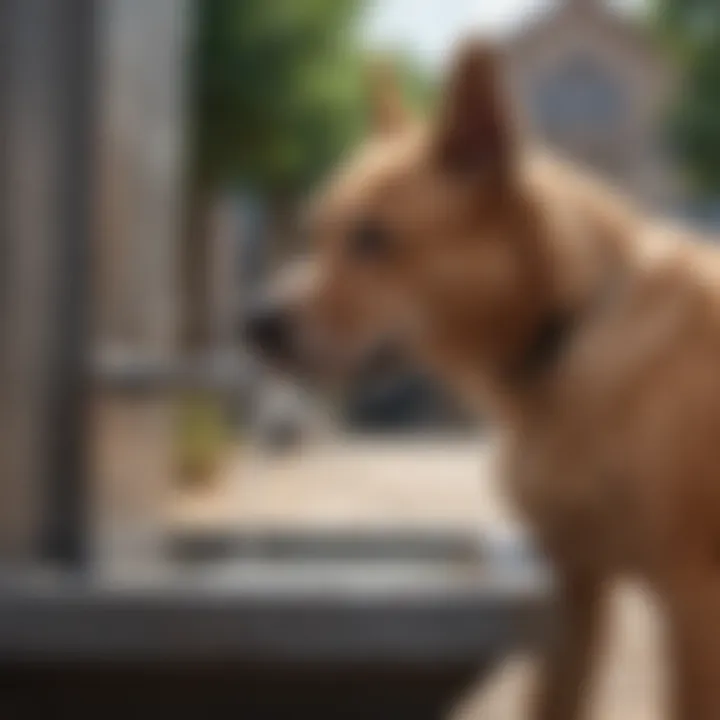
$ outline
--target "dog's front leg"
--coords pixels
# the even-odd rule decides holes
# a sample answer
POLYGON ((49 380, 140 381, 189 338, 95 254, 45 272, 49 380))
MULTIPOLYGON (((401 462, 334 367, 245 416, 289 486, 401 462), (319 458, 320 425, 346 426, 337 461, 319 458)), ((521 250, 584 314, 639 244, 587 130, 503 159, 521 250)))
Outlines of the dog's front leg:
POLYGON ((604 584, 602 578, 594 574, 571 572, 560 577, 559 610, 558 628, 544 655, 540 669, 539 683, 532 701, 534 705, 531 716, 532 720, 576 720, 585 712, 590 680, 592 676, 598 640, 602 630, 604 609, 604 584))
POLYGON ((720 571, 709 562, 701 567, 686 563, 675 579, 669 594, 670 648, 675 682, 674 709, 672 717, 676 720, 717 720, 720 716, 720 571))

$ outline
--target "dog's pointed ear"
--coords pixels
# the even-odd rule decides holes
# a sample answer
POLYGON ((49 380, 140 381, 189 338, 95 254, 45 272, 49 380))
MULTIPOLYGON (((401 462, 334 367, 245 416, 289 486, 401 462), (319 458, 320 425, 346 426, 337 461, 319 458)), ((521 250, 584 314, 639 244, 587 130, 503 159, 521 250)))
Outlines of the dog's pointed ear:
POLYGON ((476 175, 499 181, 507 176, 512 165, 515 148, 515 136, 513 124, 502 80, 502 60, 496 47, 481 40, 472 40, 463 45, 458 52, 450 74, 448 87, 441 111, 437 139, 437 158, 445 169, 471 176, 476 175))
POLYGON ((367 70, 367 84, 369 104, 369 117, 370 131, 375 135, 391 134, 407 126, 410 121, 410 113, 405 103, 397 74, 395 65, 388 58, 376 58, 369 66, 367 70))

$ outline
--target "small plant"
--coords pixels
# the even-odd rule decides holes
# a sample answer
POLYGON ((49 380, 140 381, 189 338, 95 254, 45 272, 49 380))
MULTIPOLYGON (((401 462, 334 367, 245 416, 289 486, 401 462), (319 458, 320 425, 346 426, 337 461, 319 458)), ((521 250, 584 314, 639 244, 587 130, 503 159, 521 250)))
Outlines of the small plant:
POLYGON ((230 431, 220 403, 216 398, 202 394, 192 394, 180 399, 178 406, 176 438, 176 472, 181 483, 186 486, 198 487, 211 483, 217 475, 223 460, 228 451, 230 443, 230 431))

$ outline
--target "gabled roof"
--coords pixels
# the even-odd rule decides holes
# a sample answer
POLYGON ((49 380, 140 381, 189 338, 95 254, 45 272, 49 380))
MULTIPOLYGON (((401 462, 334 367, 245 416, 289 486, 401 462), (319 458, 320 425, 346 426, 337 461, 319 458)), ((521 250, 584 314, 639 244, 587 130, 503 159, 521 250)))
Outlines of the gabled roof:
POLYGON ((509 53, 521 53, 528 50, 536 43, 551 39, 556 31, 567 22, 582 23, 590 23, 597 31, 615 36, 636 54, 642 55, 644 61, 657 65, 662 70, 668 73, 670 69, 663 54, 650 29, 637 17, 614 10, 605 0, 560 0, 552 8, 536 13, 507 38, 505 46, 509 53))

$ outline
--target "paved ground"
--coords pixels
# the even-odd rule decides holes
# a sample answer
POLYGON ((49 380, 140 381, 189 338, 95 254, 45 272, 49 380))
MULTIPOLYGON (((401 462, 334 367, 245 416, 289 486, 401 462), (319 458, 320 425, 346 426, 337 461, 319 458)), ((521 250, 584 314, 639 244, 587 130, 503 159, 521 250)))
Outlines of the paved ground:
MULTIPOLYGON (((493 479, 491 451, 473 442, 417 442, 413 443, 332 445, 273 459, 264 458, 248 450, 231 458, 217 485, 209 492, 182 497, 172 507, 170 521, 174 524, 204 525, 241 524, 258 527, 317 526, 328 527, 367 526, 420 526, 477 528, 502 526, 513 522, 493 479)), ((593 704, 592 720, 662 720, 664 679, 657 617, 648 599, 637 588, 619 587, 615 594, 610 626, 593 704)), ((531 658, 515 658, 502 667, 490 683, 478 689, 454 710, 454 719, 481 718, 485 720, 525 720, 524 704, 534 667, 531 658)))
POLYGON ((466 526, 471 529, 483 524, 503 522, 506 515, 488 480, 491 476, 491 454, 468 441, 402 443, 361 443, 315 446, 283 456, 269 457, 253 450, 240 451, 231 459, 210 493, 183 496, 172 508, 173 521, 195 525, 224 523, 257 526, 318 526, 327 527, 368 526, 466 526))

